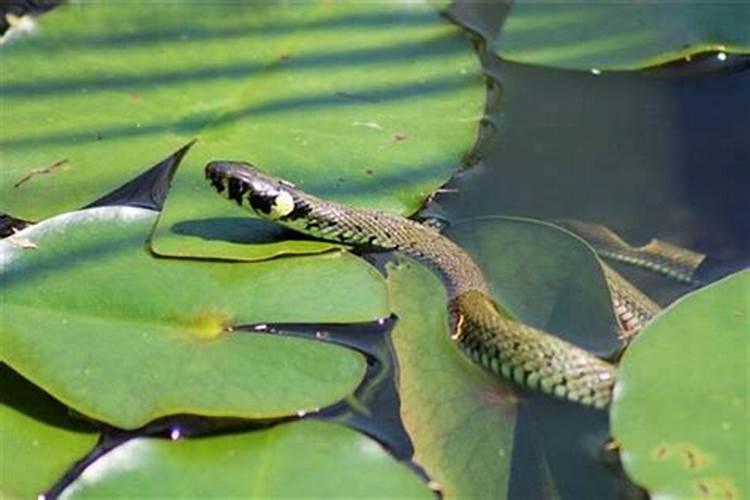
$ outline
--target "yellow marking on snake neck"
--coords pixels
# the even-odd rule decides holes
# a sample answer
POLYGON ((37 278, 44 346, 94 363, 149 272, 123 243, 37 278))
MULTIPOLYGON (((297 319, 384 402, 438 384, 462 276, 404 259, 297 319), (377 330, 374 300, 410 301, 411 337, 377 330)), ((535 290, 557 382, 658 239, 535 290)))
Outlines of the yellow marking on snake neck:
POLYGON ((283 190, 278 193, 271 207, 270 217, 275 218, 273 219, 284 217, 293 211, 294 207, 294 200, 292 196, 289 192, 283 190))

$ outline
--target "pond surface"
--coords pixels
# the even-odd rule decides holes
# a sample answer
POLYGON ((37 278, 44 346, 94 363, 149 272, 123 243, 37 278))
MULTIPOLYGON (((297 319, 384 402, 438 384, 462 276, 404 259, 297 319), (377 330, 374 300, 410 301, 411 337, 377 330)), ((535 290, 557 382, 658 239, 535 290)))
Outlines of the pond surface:
MULTIPOLYGON (((519 216, 551 221, 573 219, 606 225, 636 247, 658 238, 707 255, 697 273, 706 283, 750 263, 750 221, 747 198, 750 150, 750 58, 708 53, 691 61, 637 72, 592 72, 549 69, 486 58, 485 69, 491 79, 489 113, 483 124, 483 133, 467 167, 435 195, 419 215, 438 218, 449 226, 464 219, 490 215, 519 216)), ((509 492, 510 498, 638 498, 645 494, 625 477, 614 453, 602 450, 610 429, 607 414, 521 391, 515 430, 509 492)), ((397 418, 400 401, 394 387, 398 373, 386 335, 393 326, 390 319, 377 324, 345 327, 330 325, 269 325, 284 334, 320 338, 358 350, 368 357, 368 376, 356 394, 374 417, 369 420, 342 404, 302 418, 340 421, 379 440, 399 459, 409 461, 412 445, 397 418), (365 329, 378 341, 360 343, 365 329)), ((178 428, 183 435, 210 433, 229 428, 250 431, 252 426, 212 428, 206 421, 177 418, 160 422, 125 437, 112 430, 90 459, 133 436, 156 435, 165 437, 178 428)), ((693 287, 632 267, 616 267, 664 306, 693 287)), ((390 255, 370 255, 381 271, 390 255)), ((166 177, 141 179, 148 190, 166 177)))
MULTIPOLYGON (((747 166, 750 150, 747 132, 750 128, 750 59, 732 55, 720 62, 714 53, 692 62, 637 72, 592 73, 534 67, 506 62, 495 62, 488 70, 502 80, 498 110, 490 115, 489 126, 497 130, 478 149, 478 164, 453 179, 426 212, 450 221, 489 214, 516 215, 547 220, 574 219, 607 225, 635 247, 657 238, 706 254, 709 266, 717 266, 714 274, 746 264, 750 250, 750 222, 747 199, 750 176, 747 166)), ((673 299, 675 294, 649 282, 642 283, 663 302, 673 299)))
MULTIPOLYGON (((573 219, 606 225, 634 246, 642 246, 655 237, 707 255, 697 275, 708 282, 750 263, 750 208, 748 201, 750 142, 750 58, 707 54, 690 61, 638 72, 589 72, 551 69, 495 60, 486 69, 497 81, 498 102, 485 125, 487 135, 476 151, 473 165, 450 181, 421 214, 450 223, 485 215, 523 216, 550 221, 573 219)), ((552 476, 562 498, 630 498, 640 494, 598 447, 607 435, 607 416, 533 397, 519 411, 510 488, 511 499, 540 498, 550 494, 544 490, 545 476, 552 476), (540 453, 546 456, 549 469, 539 471, 540 453)), ((633 266, 613 265, 663 306, 693 288, 633 266)))

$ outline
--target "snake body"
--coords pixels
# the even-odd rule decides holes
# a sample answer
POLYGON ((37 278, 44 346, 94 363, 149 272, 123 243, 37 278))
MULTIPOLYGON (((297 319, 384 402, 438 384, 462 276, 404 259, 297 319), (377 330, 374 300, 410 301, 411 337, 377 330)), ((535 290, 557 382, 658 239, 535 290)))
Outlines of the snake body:
POLYGON ((319 239, 378 249, 399 251, 424 263, 440 276, 446 285, 451 335, 463 352, 487 370, 530 388, 586 405, 602 408, 609 404, 614 380, 614 367, 590 353, 546 332, 527 325, 513 318, 492 300, 487 282, 478 266, 462 249, 434 229, 409 219, 379 211, 362 209, 326 201, 303 192, 287 181, 261 172, 249 164, 240 162, 213 162, 206 165, 205 174, 215 189, 229 199, 265 218, 299 232, 319 239))
POLYGON ((613 311, 621 329, 621 335, 624 340, 631 340, 645 325, 650 320, 661 311, 661 307, 619 274, 606 263, 600 262, 608 287, 611 291, 613 311))
POLYGON ((651 240, 648 244, 638 247, 631 246, 618 235, 605 226, 574 220, 560 220, 559 224, 584 238, 597 252, 602 257, 618 262, 634 265, 691 285, 699 285, 703 284, 695 277, 696 270, 707 256, 657 239, 651 240))

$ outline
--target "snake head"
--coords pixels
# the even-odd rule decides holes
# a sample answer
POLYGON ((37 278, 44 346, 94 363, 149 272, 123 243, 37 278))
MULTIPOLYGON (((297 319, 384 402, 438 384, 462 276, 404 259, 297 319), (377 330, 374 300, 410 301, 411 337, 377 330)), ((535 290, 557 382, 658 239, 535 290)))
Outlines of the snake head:
POLYGON ((273 220, 288 218, 301 210, 302 204, 294 190, 294 185, 282 179, 261 172, 250 163, 229 161, 215 161, 208 164, 205 168, 205 175, 217 192, 234 201, 239 205, 250 209, 262 218, 273 220))

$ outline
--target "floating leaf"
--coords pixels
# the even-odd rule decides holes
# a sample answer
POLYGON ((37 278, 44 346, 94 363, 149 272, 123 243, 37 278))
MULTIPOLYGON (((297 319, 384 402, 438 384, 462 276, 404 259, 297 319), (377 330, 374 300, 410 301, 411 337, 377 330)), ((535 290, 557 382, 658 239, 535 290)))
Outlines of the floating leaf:
MULTIPOLYGON (((247 159, 302 184, 306 189, 338 199, 404 213, 416 210, 426 196, 448 178, 472 144, 484 104, 484 85, 477 59, 467 38, 426 2, 211 3, 180 1, 158 5, 110 2, 68 3, 41 17, 33 34, 2 46, 2 101, 0 154, 0 210, 27 219, 37 219, 80 207, 158 162, 194 138, 198 139, 178 176, 154 241, 154 249, 169 255, 189 251, 210 253, 217 242, 205 233, 223 219, 239 217, 229 204, 209 192, 202 179, 202 166, 211 159, 247 159)), ((246 246, 236 246, 234 252, 252 251, 246 246)))
POLYGON ((620 441, 623 463, 629 475, 648 490, 653 497, 696 498, 743 498, 748 495, 747 454, 750 431, 750 402, 748 398, 747 355, 750 344, 750 271, 743 271, 682 298, 650 323, 625 353, 620 365, 614 401, 611 410, 613 435, 620 441))
POLYGON ((6 241, 0 242, 3 291, 0 357, 21 374, 78 411, 120 427, 134 428, 162 415, 178 413, 264 418, 286 415, 331 404, 350 394, 359 382, 365 369, 363 357, 351 350, 316 342, 268 335, 226 331, 231 325, 265 322, 345 322, 368 321, 390 314, 384 281, 373 268, 351 255, 340 253, 255 263, 200 262, 156 259, 144 249, 144 239, 156 216, 153 211, 109 206, 61 215, 18 233, 38 245, 36 249, 19 248, 6 241))
POLYGON ((403 464, 399 464, 378 444, 370 438, 338 425, 312 421, 305 421, 242 434, 172 442, 158 439, 136 439, 123 444, 94 463, 64 493, 67 498, 141 498, 145 496, 207 498, 389 498, 432 499, 433 495, 423 482, 403 464))
POLYGON ((582 0, 558 0, 540 3, 528 0, 516 1, 494 45, 498 54, 505 59, 525 63, 573 69, 637 69, 676 60, 705 51, 716 51, 746 53, 750 52, 750 5, 746 2, 639 2, 635 3, 610 0, 594 3, 582 0))
POLYGON ((23 379, 0 362, 0 480, 0 498, 35 498, 54 483, 70 466, 93 448, 99 435, 89 426, 70 417, 66 408, 23 379))

